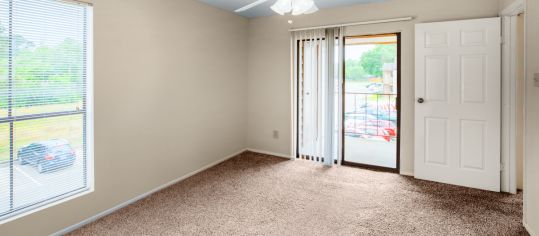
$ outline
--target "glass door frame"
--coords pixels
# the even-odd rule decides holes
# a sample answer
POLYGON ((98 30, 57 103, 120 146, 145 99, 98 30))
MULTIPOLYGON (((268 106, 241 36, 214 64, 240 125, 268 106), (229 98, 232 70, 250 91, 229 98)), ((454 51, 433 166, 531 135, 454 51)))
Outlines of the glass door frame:
POLYGON ((396 35, 397 39, 397 97, 396 101, 397 117, 396 158, 396 168, 383 167, 379 166, 357 163, 353 162, 349 162, 345 160, 345 147, 346 143, 345 128, 345 112, 346 98, 345 94, 346 84, 346 61, 344 61, 342 71, 343 69, 343 77, 342 88, 343 94, 341 98, 342 100, 342 108, 343 106, 341 117, 342 132, 341 133, 341 165, 358 167, 380 171, 400 173, 401 164, 400 157, 400 152, 401 124, 401 77, 401 48, 402 44, 401 39, 401 32, 394 32, 396 33, 391 33, 373 34, 367 35, 345 36, 343 40, 344 42, 344 56, 346 56, 346 42, 347 38, 362 37, 371 37, 392 35, 396 35))

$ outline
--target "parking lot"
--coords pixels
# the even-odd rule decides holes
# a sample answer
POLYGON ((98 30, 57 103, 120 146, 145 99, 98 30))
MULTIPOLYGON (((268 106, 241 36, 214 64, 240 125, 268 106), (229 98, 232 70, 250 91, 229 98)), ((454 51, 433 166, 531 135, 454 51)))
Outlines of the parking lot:
MULTIPOLYGON (((43 173, 38 173, 36 166, 26 165, 22 166, 16 161, 13 166, 13 177, 14 184, 13 201, 15 208, 22 207, 26 205, 35 203, 49 198, 54 197, 79 188, 84 187, 82 152, 78 151, 76 160, 74 165, 43 173)), ((4 213, 10 209, 10 168, 8 163, 4 163, 0 165, 0 214, 4 213)))

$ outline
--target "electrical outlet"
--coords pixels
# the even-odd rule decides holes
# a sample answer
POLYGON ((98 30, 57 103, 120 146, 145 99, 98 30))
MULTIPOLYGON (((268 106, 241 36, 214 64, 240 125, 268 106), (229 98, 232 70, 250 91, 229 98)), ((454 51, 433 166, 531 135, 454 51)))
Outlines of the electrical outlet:
POLYGON ((535 87, 539 87, 539 73, 535 73, 534 76, 534 83, 535 87))
POLYGON ((277 130, 273 130, 273 139, 279 139, 279 131, 277 130))

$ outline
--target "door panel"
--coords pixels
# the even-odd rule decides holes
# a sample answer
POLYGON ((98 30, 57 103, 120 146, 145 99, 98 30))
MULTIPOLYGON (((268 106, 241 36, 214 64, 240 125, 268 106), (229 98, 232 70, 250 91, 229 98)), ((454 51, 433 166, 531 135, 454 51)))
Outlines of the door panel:
POLYGON ((448 93, 447 89, 448 79, 448 56, 426 56, 425 59, 425 97, 430 101, 443 102, 447 102, 447 97, 448 93))
POLYGON ((460 164, 460 168, 469 169, 484 170, 485 166, 485 152, 486 126, 484 121, 461 120, 461 143, 460 164))
POLYGON ((441 118, 433 118, 427 117, 425 120, 425 138, 426 136, 425 145, 425 162, 431 164, 440 165, 444 165, 444 166, 448 164, 447 156, 448 144, 448 124, 447 119, 441 118))
POLYGON ((415 174, 416 178, 500 192, 500 129, 501 121, 500 33, 500 18, 471 20, 420 24, 416 25, 416 85, 415 128, 415 174))
POLYGON ((486 83, 486 62, 485 55, 466 55, 461 57, 461 84, 462 82, 461 91, 462 103, 485 103, 486 83))

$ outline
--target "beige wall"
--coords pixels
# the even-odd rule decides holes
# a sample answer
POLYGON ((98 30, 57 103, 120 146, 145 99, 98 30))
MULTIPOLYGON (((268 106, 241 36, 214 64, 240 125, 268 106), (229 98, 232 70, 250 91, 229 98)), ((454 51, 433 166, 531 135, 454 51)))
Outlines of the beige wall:
POLYGON ((93 0, 95 9, 95 192, 85 196, 0 226, 0 235, 47 235, 79 222, 94 215, 245 148, 246 106, 246 91, 247 37, 248 21, 241 17, 189 0, 93 0))
MULTIPOLYGON (((414 24, 421 22, 428 22, 487 17, 494 17, 498 15, 498 0, 392 0, 381 3, 323 10, 315 14, 297 17, 293 17, 294 22, 293 27, 301 27, 410 16, 417 17, 413 22, 390 23, 348 28, 347 35, 355 35, 377 33, 402 32, 402 115, 401 172, 407 174, 413 174, 414 144, 414 107, 415 103, 414 92, 414 24)), ((249 148, 291 155, 291 109, 291 88, 290 35, 288 31, 290 26, 286 21, 292 18, 288 16, 275 16, 251 20, 249 26, 249 68, 248 76, 249 80, 248 131, 247 139, 249 148), (280 130, 280 139, 273 139, 272 130, 280 130)))
POLYGON ((525 220, 530 231, 535 235, 539 235, 539 144, 539 87, 534 86, 533 77, 534 73, 539 73, 539 40, 539 1, 535 0, 527 0, 526 23, 527 35, 526 39, 527 49, 527 67, 526 96, 526 147, 524 191, 525 197, 525 220))
POLYGON ((499 4, 500 10, 504 9, 509 6, 517 0, 499 0, 499 4))

